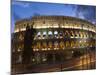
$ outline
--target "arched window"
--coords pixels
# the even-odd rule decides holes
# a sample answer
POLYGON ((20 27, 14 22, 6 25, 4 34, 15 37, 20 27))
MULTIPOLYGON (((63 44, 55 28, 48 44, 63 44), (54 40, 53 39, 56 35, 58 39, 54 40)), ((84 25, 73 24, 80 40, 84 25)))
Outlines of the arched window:
POLYGON ((86 33, 82 32, 83 38, 85 38, 85 34, 86 33))
POLYGON ((69 41, 66 41, 66 48, 69 48, 70 46, 70 45, 69 41))
POLYGON ((90 32, 89 37, 92 38, 92 33, 91 34, 90 32))
POLYGON ((63 36, 63 34, 62 30, 59 34, 60 38, 64 37, 63 36))
POLYGON ((63 41, 60 42, 60 47, 61 49, 65 49, 65 45, 63 41))
POLYGON ((57 38, 58 38, 58 31, 54 31, 54 37, 57 38))
POLYGON ((80 38, 84 38, 85 37, 84 32, 79 32, 80 36, 80 38))
POLYGON ((70 34, 67 30, 65 33, 65 36, 68 38, 70 38, 70 34))
POLYGON ((54 50, 55 50, 59 49, 58 42, 56 40, 54 43, 54 50))
POLYGON ((51 32, 53 31, 49 31, 48 34, 49 38, 52 38, 53 33, 51 32))
POLYGON ((42 50, 47 50, 47 44, 48 43, 44 42, 42 44, 42 50))
POLYGON ((45 39, 47 34, 45 30, 43 33, 43 39, 44 37, 45 39))
POLYGON ((44 30, 43 35, 46 35, 46 31, 45 32, 44 30))
POLYGON ((86 33, 86 37, 87 39, 89 34, 87 33, 86 33))
POLYGON ((49 30, 48 35, 52 35, 52 31, 50 31, 49 30))
POLYGON ((82 34, 83 33, 79 32, 79 38, 82 38, 82 34))
POLYGON ((74 32, 72 30, 70 34, 71 34, 71 37, 69 38, 74 38, 74 32))
POLYGON ((80 38, 84 38, 84 32, 81 32, 81 36, 83 37, 80 38))
POLYGON ((75 41, 75 48, 78 48, 79 46, 79 42, 77 41, 75 41))
POLYGON ((75 38, 79 38, 78 32, 76 30, 74 34, 75 36, 75 38))
POLYGON ((38 32, 37 35, 41 35, 41 32, 38 32))
POLYGON ((59 33, 56 31, 54 31, 54 34, 57 35, 59 33))
POLYGON ((48 50, 51 50, 53 47, 53 43, 52 42, 48 42, 48 50))
POLYGON ((84 47, 84 44, 82 40, 80 40, 79 43, 79 47, 82 47, 80 48, 84 47))
POLYGON ((41 48, 41 43, 39 42, 37 42, 37 46, 36 50, 42 49, 41 48))
POLYGON ((40 39, 41 37, 41 32, 38 32, 37 34, 37 38, 40 39))

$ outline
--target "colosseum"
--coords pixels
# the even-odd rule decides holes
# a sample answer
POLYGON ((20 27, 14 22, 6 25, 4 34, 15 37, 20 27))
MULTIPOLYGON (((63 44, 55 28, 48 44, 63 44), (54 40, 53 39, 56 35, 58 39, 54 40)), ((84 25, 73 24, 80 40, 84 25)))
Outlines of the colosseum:
POLYGON ((35 37, 33 39, 32 47, 33 51, 33 55, 31 56, 32 64, 34 65, 38 64, 55 63, 67 61, 74 58, 79 56, 79 57, 83 55, 87 52, 95 51, 96 43, 96 26, 90 22, 89 22, 85 20, 73 17, 65 16, 36 16, 29 19, 24 19, 16 22, 15 25, 14 33, 12 33, 12 48, 11 46, 12 52, 12 65, 22 64, 22 55, 24 46, 23 42, 24 40, 24 36, 26 29, 27 23, 30 26, 34 25, 32 27, 36 29, 35 37))

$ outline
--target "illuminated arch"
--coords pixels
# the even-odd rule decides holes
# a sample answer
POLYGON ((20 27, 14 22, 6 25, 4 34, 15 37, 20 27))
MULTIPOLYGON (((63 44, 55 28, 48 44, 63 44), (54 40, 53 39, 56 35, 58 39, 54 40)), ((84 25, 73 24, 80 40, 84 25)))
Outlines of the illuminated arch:
POLYGON ((48 43, 44 42, 42 44, 42 50, 47 50, 47 44, 48 43))
POLYGON ((72 49, 73 48, 75 44, 75 43, 72 39, 71 44, 72 49))
POLYGON ((65 49, 65 45, 63 41, 62 40, 59 44, 61 49, 65 49))
POLYGON ((50 40, 48 43, 48 50, 54 49, 53 48, 53 44, 50 40))
POLYGON ((59 45, 58 41, 55 41, 54 44, 54 48, 55 50, 59 49, 59 45))
POLYGON ((69 48, 70 46, 70 45, 69 41, 66 41, 66 48, 69 48))
POLYGON ((41 47, 41 42, 37 42, 37 49, 39 49, 40 51, 41 47))
POLYGON ((54 31, 54 37, 57 38, 58 38, 58 31, 54 31))

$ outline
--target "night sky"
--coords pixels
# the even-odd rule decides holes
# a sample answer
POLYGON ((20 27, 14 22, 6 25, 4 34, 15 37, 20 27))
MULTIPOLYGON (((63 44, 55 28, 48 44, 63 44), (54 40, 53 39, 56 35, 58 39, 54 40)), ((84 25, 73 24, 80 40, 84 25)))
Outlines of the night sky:
POLYGON ((11 25, 11 32, 15 31, 14 30, 14 23, 18 20, 20 20, 26 18, 31 18, 33 16, 37 16, 41 15, 39 16, 46 15, 57 15, 61 16, 59 15, 66 16, 70 16, 79 18, 87 20, 95 24, 96 24, 96 7, 94 6, 78 5, 68 4, 64 4, 48 3, 32 2, 27 2, 13 1, 11 7, 12 7, 11 14, 11 22, 12 20, 11 25))

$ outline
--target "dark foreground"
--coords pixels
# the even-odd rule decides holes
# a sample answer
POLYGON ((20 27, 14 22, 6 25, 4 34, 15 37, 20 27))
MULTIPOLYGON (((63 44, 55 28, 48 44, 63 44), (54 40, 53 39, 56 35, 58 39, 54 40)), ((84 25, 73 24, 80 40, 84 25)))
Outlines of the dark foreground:
POLYGON ((95 53, 91 53, 91 57, 90 58, 89 54, 86 54, 82 56, 75 58, 73 58, 69 60, 61 62, 54 63, 50 63, 37 65, 29 64, 30 65, 25 65, 19 64, 21 65, 14 65, 17 67, 13 67, 12 70, 12 75, 20 74, 35 73, 51 72, 55 72, 66 71, 81 70, 86 70, 95 69, 96 67, 96 58, 95 53))

